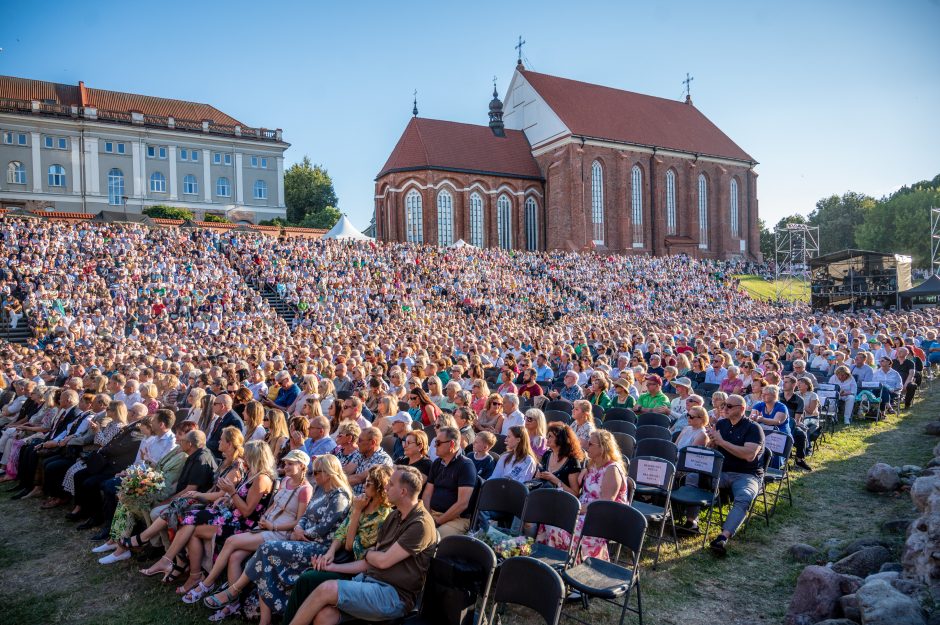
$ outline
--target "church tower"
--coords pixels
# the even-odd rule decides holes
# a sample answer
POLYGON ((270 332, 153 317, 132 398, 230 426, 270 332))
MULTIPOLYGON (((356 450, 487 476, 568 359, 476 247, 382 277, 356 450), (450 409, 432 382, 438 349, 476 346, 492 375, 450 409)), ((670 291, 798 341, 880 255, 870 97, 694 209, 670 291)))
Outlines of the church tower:
POLYGON ((505 137, 503 117, 503 105, 499 98, 494 79, 494 85, 493 98, 489 104, 489 126, 495 136, 500 137, 505 137))

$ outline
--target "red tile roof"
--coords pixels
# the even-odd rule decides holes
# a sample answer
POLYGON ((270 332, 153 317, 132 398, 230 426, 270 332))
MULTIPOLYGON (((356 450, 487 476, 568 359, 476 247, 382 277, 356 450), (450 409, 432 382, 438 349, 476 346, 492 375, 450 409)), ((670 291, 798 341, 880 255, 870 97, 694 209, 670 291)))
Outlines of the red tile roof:
POLYGON ((524 133, 517 130, 505 130, 506 137, 496 137, 488 126, 484 126, 414 117, 409 122, 397 144, 377 178, 391 172, 429 169, 470 172, 520 178, 541 179, 541 173, 524 133))
POLYGON ((685 152, 748 161, 755 161, 697 109, 691 104, 538 73, 523 69, 520 72, 574 135, 659 147, 685 152))
POLYGON ((81 86, 76 86, 30 79, 6 76, 0 76, 0 98, 46 101, 56 104, 71 106, 87 106, 105 110, 124 112, 138 112, 149 115, 196 121, 211 120, 214 124, 246 126, 237 120, 223 113, 211 105, 180 100, 98 89, 84 88, 86 101, 82 102, 81 86))

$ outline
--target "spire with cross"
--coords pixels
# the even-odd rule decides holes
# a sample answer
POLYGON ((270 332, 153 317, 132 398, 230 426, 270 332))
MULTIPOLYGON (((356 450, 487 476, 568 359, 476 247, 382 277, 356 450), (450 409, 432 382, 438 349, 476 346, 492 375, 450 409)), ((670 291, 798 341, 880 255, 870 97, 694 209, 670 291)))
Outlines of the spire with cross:
POLYGON ((694 79, 687 71, 686 78, 682 83, 685 85, 686 96, 685 99, 686 103, 690 104, 692 103, 690 93, 690 84, 694 79))
POLYGON ((521 35, 518 38, 518 42, 515 48, 518 52, 517 59, 517 64, 522 66, 522 47, 526 42, 521 35))
POLYGON ((413 93, 414 98, 413 105, 413 117, 417 117, 418 115, 418 111, 416 98, 417 94, 417 90, 416 89, 413 93))

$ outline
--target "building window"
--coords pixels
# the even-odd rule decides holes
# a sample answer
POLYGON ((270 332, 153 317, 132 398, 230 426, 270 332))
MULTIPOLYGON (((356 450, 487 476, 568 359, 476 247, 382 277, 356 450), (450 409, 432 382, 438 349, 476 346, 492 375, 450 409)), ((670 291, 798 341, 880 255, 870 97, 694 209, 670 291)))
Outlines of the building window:
POLYGON ((67 182, 65 170, 63 166, 57 164, 53 164, 48 169, 48 185, 51 187, 65 187, 67 182))
POLYGON ((193 162, 198 162, 199 160, 199 154, 198 150, 193 149, 195 150, 191 150, 190 154, 192 163, 193 162))
POLYGON ((598 161, 594 161, 592 165, 591 193, 592 207, 593 241, 598 244, 604 244, 604 204, 603 173, 601 165, 598 161))
POLYGON ((699 229, 699 249, 708 249, 708 211, 707 188, 707 181, 704 175, 700 174, 698 178, 698 207, 699 229))
POLYGON ((503 249, 512 249, 512 208, 510 198, 506 195, 501 195, 497 201, 497 223, 499 247, 503 249))
POLYGON ((166 159, 167 157, 167 148, 164 146, 160 146, 158 149, 158 154, 160 159, 166 159))
POLYGON ((225 154, 224 155, 224 165, 229 166, 232 164, 232 155, 228 153, 227 153, 225 154))
POLYGON ((189 174, 184 177, 183 182, 183 193, 185 194, 194 195, 198 194, 198 183, 196 178, 193 174, 189 174))
POLYGON ((483 247, 483 201, 482 197, 479 193, 473 192, 470 197, 470 244, 479 247, 483 247))
POLYGON ((54 138, 49 136, 45 136, 44 139, 44 145, 45 147, 50 149, 54 148, 55 142, 54 143, 54 138))
POLYGON ((188 159, 188 150, 183 148, 182 147, 179 151, 181 161, 187 161, 188 159))
POLYGON ((533 251, 538 250, 538 208, 536 200, 530 196, 525 203, 525 215, 526 237, 527 250, 533 251))
POLYGON ((69 146, 68 139, 64 137, 60 137, 44 136, 44 147, 51 149, 59 149, 66 150, 69 146))
POLYGON ((222 154, 217 152, 216 152, 214 153, 213 154, 213 164, 219 165, 222 161, 222 154))
POLYGON ((155 158, 156 154, 156 150, 155 146, 147 146, 147 157, 150 158, 155 158))
POLYGON ((406 223, 406 238, 408 242, 415 243, 423 243, 423 215, 422 198, 418 191, 413 189, 407 194, 405 199, 406 223))
POLYGON ((124 189, 124 177, 121 169, 113 168, 108 172, 108 190, 109 204, 115 206, 119 206, 123 203, 124 189))
POLYGON ((265 181, 261 180, 256 180, 253 186, 253 195, 254 199, 261 200, 267 199, 267 186, 265 181))
POLYGON ((147 146, 147 157, 152 158, 167 159, 167 150, 166 146, 147 146))
POLYGON ((258 157, 256 156, 251 156, 250 159, 250 165, 253 169, 258 167, 258 157))
POLYGON ((676 204, 676 177, 674 171, 670 169, 666 174, 666 226, 668 235, 675 235, 677 231, 676 204))
POLYGON ((12 132, 4 132, 3 137, 3 142, 6 144, 13 144, 14 142, 14 133, 12 132))
POLYGON ((166 177, 160 172, 153 172, 150 177, 150 191, 154 193, 166 193, 166 177))
POLYGON ((228 178, 224 177, 217 178, 216 192, 217 196, 224 197, 230 197, 230 186, 228 178))
POLYGON ((731 235, 734 237, 740 237, 739 221, 738 198, 738 185, 736 179, 732 178, 730 182, 730 209, 731 235))
POLYGON ((642 195, 643 190, 642 185, 642 172, 639 166, 634 165, 631 170, 631 203, 633 227, 633 247, 642 247, 643 243, 643 218, 642 195))
POLYGON ((17 137, 18 137, 18 145, 22 146, 26 146, 28 142, 26 133, 19 133, 17 137))
POLYGON ((6 180, 8 184, 19 184, 26 185, 26 170, 22 163, 17 161, 8 163, 6 180))
POLYGON ((105 142, 104 147, 104 151, 107 153, 125 154, 126 148, 124 143, 105 142))
POLYGON ((267 167, 267 158, 261 158, 260 161, 260 167, 266 169, 267 167))
POLYGON ((437 210, 438 246, 450 246, 453 242, 453 202, 452 195, 447 190, 443 190, 438 193, 437 200, 437 210))

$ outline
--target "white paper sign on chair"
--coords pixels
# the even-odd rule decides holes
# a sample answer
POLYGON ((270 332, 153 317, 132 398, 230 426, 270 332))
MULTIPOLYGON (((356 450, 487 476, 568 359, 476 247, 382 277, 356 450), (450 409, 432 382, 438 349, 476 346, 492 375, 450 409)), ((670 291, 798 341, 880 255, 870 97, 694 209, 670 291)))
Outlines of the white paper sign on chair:
POLYGON ((640 484, 661 487, 665 484, 666 468, 665 463, 641 459, 637 461, 637 482, 640 484))
POLYGON ((706 473, 711 473, 714 466, 714 456, 709 454, 702 454, 691 452, 686 453, 685 468, 706 473))

